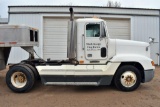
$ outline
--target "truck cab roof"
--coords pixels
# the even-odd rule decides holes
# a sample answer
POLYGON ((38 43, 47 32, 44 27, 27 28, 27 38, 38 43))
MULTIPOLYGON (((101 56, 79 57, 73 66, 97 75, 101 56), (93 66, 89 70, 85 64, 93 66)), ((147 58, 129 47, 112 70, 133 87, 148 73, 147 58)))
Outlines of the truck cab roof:
POLYGON ((75 20, 78 22, 98 22, 105 21, 103 19, 95 18, 82 18, 75 20))

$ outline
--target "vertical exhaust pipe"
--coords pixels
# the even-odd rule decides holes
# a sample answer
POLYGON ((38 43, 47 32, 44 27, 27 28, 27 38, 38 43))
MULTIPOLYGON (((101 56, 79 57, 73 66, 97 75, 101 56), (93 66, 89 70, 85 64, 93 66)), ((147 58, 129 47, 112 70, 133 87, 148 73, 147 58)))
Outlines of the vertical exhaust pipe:
POLYGON ((74 12, 72 7, 69 8, 70 14, 70 21, 74 21, 74 12))
POLYGON ((70 20, 68 24, 68 34, 67 47, 68 47, 67 50, 67 57, 71 60, 75 59, 76 57, 76 38, 75 27, 74 16, 74 12, 72 7, 69 8, 70 14, 70 20))

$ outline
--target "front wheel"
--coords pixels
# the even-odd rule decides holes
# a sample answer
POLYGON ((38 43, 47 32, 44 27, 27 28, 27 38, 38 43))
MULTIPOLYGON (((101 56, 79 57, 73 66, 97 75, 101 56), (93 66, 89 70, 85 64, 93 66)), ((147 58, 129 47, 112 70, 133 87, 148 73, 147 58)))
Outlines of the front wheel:
POLYGON ((139 86, 141 82, 141 74, 139 70, 135 67, 130 65, 126 65, 121 67, 120 67, 116 73, 114 79, 114 83, 116 87, 120 90, 128 92, 128 91, 132 91, 136 90, 139 86))

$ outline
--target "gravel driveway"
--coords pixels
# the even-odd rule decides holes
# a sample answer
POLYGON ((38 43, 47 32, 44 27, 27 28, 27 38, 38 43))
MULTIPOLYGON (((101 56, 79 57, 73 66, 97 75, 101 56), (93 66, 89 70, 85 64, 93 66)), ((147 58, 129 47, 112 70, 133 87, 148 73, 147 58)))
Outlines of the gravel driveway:
POLYGON ((111 86, 90 87, 88 86, 83 87, 81 86, 43 86, 39 80, 35 85, 33 89, 27 93, 22 93, 20 94, 12 92, 6 85, 5 80, 5 76, 7 69, 2 71, 0 71, 0 107, 160 107, 160 67, 156 67, 155 77, 154 78, 151 82, 143 84, 135 91, 131 92, 124 92, 118 91, 115 87, 111 86))

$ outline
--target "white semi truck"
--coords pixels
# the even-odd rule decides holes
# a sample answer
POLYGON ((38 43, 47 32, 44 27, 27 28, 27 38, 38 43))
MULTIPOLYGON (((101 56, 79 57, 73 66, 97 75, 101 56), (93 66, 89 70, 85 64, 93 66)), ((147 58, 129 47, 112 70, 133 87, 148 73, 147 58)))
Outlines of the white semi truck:
MULTIPOLYGON (((14 46, 19 46, 26 50, 30 55, 29 59, 21 61, 20 63, 10 66, 9 70, 6 75, 6 82, 8 86, 12 91, 17 92, 26 92, 30 90, 33 86, 36 80, 40 78, 43 84, 48 85, 87 85, 96 86, 105 85, 109 85, 113 83, 119 90, 126 91, 132 91, 138 88, 141 83, 148 82, 152 80, 154 76, 154 70, 155 68, 153 60, 150 57, 150 44, 148 43, 129 40, 111 39, 109 36, 107 28, 107 24, 104 20, 95 18, 85 18, 74 20, 73 8, 70 8, 71 17, 68 26, 67 54, 68 59, 59 61, 48 58, 47 61, 40 58, 38 59, 34 58, 34 53, 33 46, 38 46, 38 30, 32 28, 28 28, 16 27, 21 29, 21 34, 19 34, 23 40, 18 41, 14 40, 9 46, 4 42, 0 41, 0 52, 1 60, 3 63, 0 68, 3 69, 8 59, 9 53, 10 48, 14 46), (17 45, 20 41, 22 41, 22 44, 17 45)), ((13 36, 14 32, 10 35, 13 36)), ((4 33, 1 34, 2 37, 4 33)), ((2 41, 6 41, 6 39, 2 41)))

